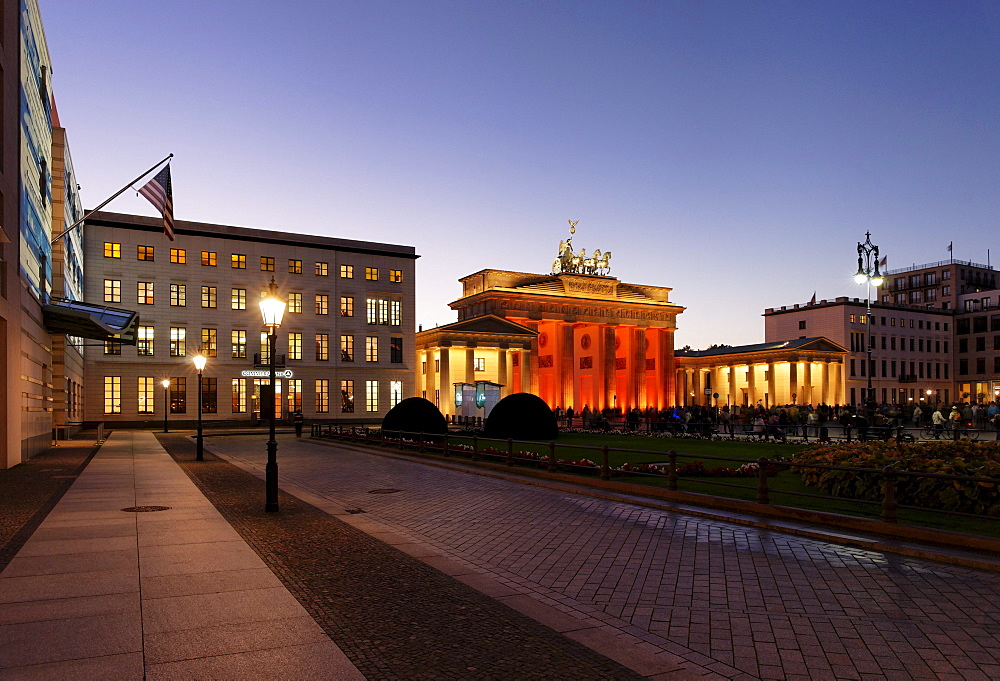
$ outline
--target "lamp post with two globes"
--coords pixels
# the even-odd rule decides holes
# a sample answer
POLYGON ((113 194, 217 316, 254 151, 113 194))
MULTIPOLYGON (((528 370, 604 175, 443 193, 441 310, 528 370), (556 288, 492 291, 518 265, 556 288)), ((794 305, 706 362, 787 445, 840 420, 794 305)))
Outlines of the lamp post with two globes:
POLYGON ((276 335, 281 323, 286 303, 279 298, 277 285, 272 275, 268 293, 259 303, 264 326, 267 327, 270 394, 269 399, 269 439, 267 443, 267 461, 265 469, 266 497, 265 512, 279 512, 278 493, 278 468, 276 460, 277 445, 275 432, 276 406, 276 376, 275 365, 276 335))
POLYGON ((872 319, 871 306, 871 286, 880 287, 885 280, 879 270, 879 247, 870 241, 870 232, 866 232, 866 239, 864 243, 858 242, 857 246, 858 258, 858 270, 854 277, 855 282, 859 284, 867 284, 866 297, 867 306, 866 317, 866 337, 865 341, 866 351, 866 365, 867 387, 864 401, 866 409, 870 411, 874 409, 875 401, 874 389, 872 385, 872 375, 874 371, 872 360, 873 338, 871 328, 872 319))

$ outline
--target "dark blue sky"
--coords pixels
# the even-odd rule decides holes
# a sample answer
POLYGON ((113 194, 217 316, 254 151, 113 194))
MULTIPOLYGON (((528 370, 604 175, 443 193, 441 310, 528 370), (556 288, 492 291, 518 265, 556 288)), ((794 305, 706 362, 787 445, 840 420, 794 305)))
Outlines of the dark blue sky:
MULTIPOLYGON (((570 219, 579 220, 575 246, 613 251, 612 273, 623 281, 673 287, 673 301, 689 308, 678 320, 677 345, 742 344, 763 340, 763 308, 864 293, 853 281, 857 244, 869 230, 892 268, 945 259, 952 240, 955 258, 985 263, 988 249, 997 250, 1000 166, 1000 2, 620 2, 236 2, 176 0, 170 3, 40 0, 53 64, 53 83, 87 206, 93 206, 158 159, 173 151, 176 218, 410 244, 418 248, 418 321, 426 326, 455 320, 446 303, 459 296, 458 277, 487 267, 546 273, 570 219)), ((153 214, 150 205, 132 195, 118 200, 108 209, 153 214)))

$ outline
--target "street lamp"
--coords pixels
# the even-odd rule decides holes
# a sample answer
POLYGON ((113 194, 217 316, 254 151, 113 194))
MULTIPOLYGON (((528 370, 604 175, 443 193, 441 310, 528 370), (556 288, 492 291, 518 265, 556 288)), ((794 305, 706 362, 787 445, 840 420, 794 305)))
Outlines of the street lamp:
POLYGON ((873 339, 871 329, 872 318, 871 309, 871 289, 873 285, 877 288, 881 286, 884 280, 879 270, 879 248, 870 241, 870 232, 866 232, 866 242, 857 244, 858 260, 858 270, 854 277, 855 283, 867 285, 866 292, 867 309, 866 314, 866 362, 867 388, 864 402, 869 411, 874 409, 875 397, 872 381, 873 366, 872 361, 872 347, 873 339))
POLYGON ((267 443, 267 461, 265 470, 266 488, 265 512, 279 512, 278 493, 278 469, 276 459, 277 443, 275 433, 275 387, 276 382, 275 367, 276 332, 281 323, 286 304, 278 296, 277 283, 272 275, 268 293, 259 303, 264 325, 267 327, 270 390, 269 421, 269 439, 267 443))
POLYGON ((203 432, 202 428, 203 396, 202 373, 207 361, 206 356, 199 351, 199 354, 193 357, 193 362, 198 372, 198 389, 197 393, 198 407, 197 412, 198 416, 197 427, 197 436, 196 441, 197 445, 196 452, 196 461, 204 461, 203 450, 203 432))
POLYGON ((171 383, 169 379, 164 379, 160 382, 165 391, 164 408, 164 433, 168 433, 168 417, 170 406, 169 390, 171 383))

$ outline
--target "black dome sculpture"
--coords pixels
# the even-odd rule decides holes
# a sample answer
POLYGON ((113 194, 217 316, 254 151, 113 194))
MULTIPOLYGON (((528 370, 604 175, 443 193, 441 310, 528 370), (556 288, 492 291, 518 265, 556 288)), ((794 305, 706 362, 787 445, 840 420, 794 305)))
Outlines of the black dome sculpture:
POLYGON ((436 406, 428 400, 421 397, 412 397, 403 400, 390 410, 383 419, 382 426, 382 431, 402 431, 412 433, 443 434, 447 432, 447 423, 445 418, 436 406))
POLYGON ((500 400, 493 408, 485 424, 485 436, 489 438, 523 440, 552 440, 558 436, 558 428, 554 414, 550 408, 541 398, 529 393, 514 393, 500 400))

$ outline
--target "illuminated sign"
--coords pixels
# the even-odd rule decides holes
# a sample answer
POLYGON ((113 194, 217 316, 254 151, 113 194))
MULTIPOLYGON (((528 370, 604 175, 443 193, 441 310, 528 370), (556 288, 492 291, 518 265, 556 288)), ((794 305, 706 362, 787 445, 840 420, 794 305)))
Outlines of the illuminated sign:
MULTIPOLYGON (((240 372, 242 377, 253 378, 270 378, 269 370, 244 370, 240 372)), ((285 369, 283 370, 275 370, 275 378, 293 378, 293 371, 289 369, 285 369)))

